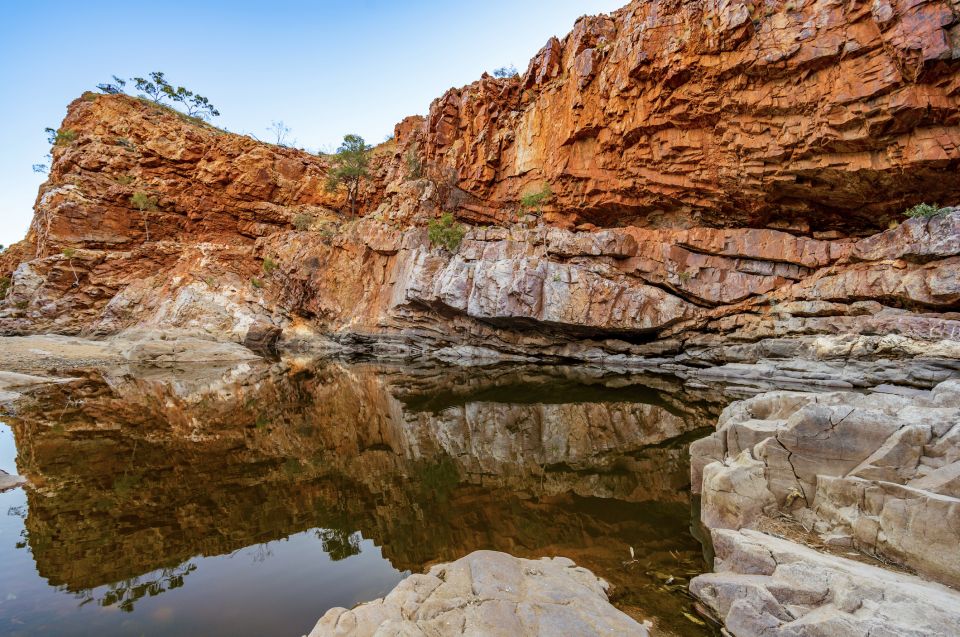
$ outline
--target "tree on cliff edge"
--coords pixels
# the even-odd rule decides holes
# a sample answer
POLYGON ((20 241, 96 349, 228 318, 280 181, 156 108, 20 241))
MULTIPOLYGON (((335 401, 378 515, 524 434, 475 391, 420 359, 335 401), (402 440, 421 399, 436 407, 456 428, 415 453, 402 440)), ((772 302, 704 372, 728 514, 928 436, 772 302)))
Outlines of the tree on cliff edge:
POLYGON ((341 184, 346 187, 352 218, 356 213, 356 202, 361 181, 364 177, 368 177, 368 168, 372 147, 366 144, 362 136, 351 134, 344 135, 343 142, 337 150, 332 160, 332 164, 327 177, 327 189, 334 192, 341 184))

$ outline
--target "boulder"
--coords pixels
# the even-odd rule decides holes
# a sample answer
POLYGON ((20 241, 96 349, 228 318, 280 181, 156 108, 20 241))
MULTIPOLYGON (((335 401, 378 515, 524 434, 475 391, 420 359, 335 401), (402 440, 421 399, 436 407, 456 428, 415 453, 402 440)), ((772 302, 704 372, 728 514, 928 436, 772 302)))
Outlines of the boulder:
POLYGON ((454 562, 436 565, 425 574, 411 575, 400 583, 385 598, 362 604, 352 609, 334 608, 323 615, 308 637, 342 636, 348 637, 433 635, 439 637, 466 635, 564 635, 584 637, 606 635, 625 635, 648 636, 647 628, 612 606, 606 596, 606 583, 568 559, 560 557, 528 560, 493 551, 476 551, 454 562))

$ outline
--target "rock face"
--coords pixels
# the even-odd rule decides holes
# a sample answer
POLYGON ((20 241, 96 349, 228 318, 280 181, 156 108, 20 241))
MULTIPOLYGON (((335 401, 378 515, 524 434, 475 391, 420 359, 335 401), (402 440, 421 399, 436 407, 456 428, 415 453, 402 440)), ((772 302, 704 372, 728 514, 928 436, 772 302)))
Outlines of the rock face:
POLYGON ((803 637, 862 635, 886 635, 925 637, 954 635, 960 622, 960 595, 954 590, 918 578, 840 557, 828 556, 793 542, 750 530, 736 531, 719 529, 712 532, 716 558, 715 572, 694 578, 690 590, 723 619, 729 633, 738 637, 784 635, 803 637))
POLYGON ((711 530, 716 552, 715 573, 696 577, 689 588, 717 614, 734 635, 855 635, 885 632, 901 635, 953 635, 960 614, 960 556, 955 548, 960 544, 960 380, 949 380, 928 391, 886 388, 897 393, 807 392, 771 392, 731 404, 721 414, 715 434, 691 444, 691 481, 695 492, 701 492, 701 523, 711 530), (784 525, 823 548, 877 558, 876 566, 867 566, 785 540, 741 529, 766 529, 784 525), (922 579, 884 570, 883 565, 895 565, 954 588, 933 586, 922 579))
POLYGON ((549 183, 556 194, 547 216, 564 223, 696 225, 697 220, 726 226, 774 220, 786 225, 830 230, 880 228, 915 199, 954 200, 960 180, 960 95, 957 90, 959 7, 952 1, 846 3, 833 0, 767 1, 636 0, 613 14, 580 18, 565 39, 551 39, 532 60, 522 77, 498 79, 487 76, 469 86, 451 90, 434 102, 418 130, 408 122, 397 128, 398 138, 415 137, 426 159, 455 171, 470 199, 463 206, 476 219, 500 219, 521 195, 549 183))
POLYGON ((960 380, 945 381, 929 392, 917 392, 907 396, 883 394, 772 392, 730 405, 721 415, 716 433, 692 444, 692 485, 702 493, 702 521, 710 528, 739 528, 756 526, 763 516, 785 512, 820 534, 831 544, 849 546, 910 568, 926 576, 954 586, 960 586, 960 557, 955 549, 960 543, 960 380))
POLYGON ((904 208, 924 200, 960 204, 957 14, 956 2, 846 4, 829 1, 751 2, 637 1, 608 16, 580 19, 566 39, 548 42, 522 78, 485 78, 434 101, 427 118, 407 118, 397 126, 396 139, 377 148, 362 195, 360 220, 344 220, 344 195, 325 191, 326 159, 226 132, 127 95, 85 95, 71 104, 62 128, 75 133, 53 149, 53 168, 39 195, 28 239, 0 255, 0 277, 11 281, 0 307, 0 332, 108 335, 136 327, 229 341, 261 349, 323 346, 394 356, 576 360, 667 370, 696 382, 729 381, 749 391, 810 386, 865 388, 892 383, 928 388, 960 371, 960 211, 952 207, 931 218, 899 221, 904 208), (474 224, 452 251, 431 245, 424 226, 444 210, 474 224), (519 196, 547 183, 553 191, 540 210, 516 207, 519 196))
POLYGON ((646 628, 609 604, 605 593, 606 583, 566 558, 528 560, 493 551, 476 551, 452 563, 435 565, 425 575, 412 575, 399 584, 384 598, 363 604, 352 609, 335 608, 325 613, 308 637, 321 637, 337 635, 360 637, 395 635, 576 635, 585 637, 607 635, 649 635, 646 628))

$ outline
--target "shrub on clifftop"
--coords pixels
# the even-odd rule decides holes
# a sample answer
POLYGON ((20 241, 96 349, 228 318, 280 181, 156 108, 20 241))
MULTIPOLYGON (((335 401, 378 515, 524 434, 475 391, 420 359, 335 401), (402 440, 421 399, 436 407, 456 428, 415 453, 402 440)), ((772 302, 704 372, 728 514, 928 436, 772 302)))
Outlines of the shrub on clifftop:
MULTIPOLYGON (((140 98, 151 101, 157 105, 169 107, 173 105, 179 105, 185 110, 188 117, 207 120, 211 117, 220 116, 219 112, 207 98, 181 86, 175 87, 166 80, 164 72, 155 72, 149 73, 149 78, 137 77, 131 78, 140 98)), ((101 83, 97 85, 98 90, 106 94, 119 94, 125 92, 126 81, 114 75, 113 82, 101 83)))

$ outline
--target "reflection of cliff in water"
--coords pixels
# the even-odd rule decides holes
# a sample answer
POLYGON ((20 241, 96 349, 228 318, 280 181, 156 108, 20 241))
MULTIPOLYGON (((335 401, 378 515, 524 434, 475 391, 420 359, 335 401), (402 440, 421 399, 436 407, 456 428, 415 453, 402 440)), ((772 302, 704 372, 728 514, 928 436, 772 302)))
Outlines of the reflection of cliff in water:
POLYGON ((12 423, 19 452, 19 467, 31 480, 27 520, 28 540, 41 575, 73 592, 124 581, 105 603, 119 603, 188 583, 191 558, 228 553, 314 528, 327 553, 339 559, 359 551, 356 532, 374 540, 397 569, 415 571, 484 547, 524 555, 565 554, 618 584, 621 606, 637 605, 653 615, 675 611, 669 598, 658 595, 661 574, 696 567, 699 548, 685 532, 689 522, 687 444, 720 408, 718 396, 692 395, 648 376, 604 376, 566 368, 404 369, 367 365, 279 363, 217 372, 214 378, 167 372, 106 377, 94 372, 68 385, 46 387, 21 402, 12 423), (633 545, 639 561, 623 567, 633 545))

